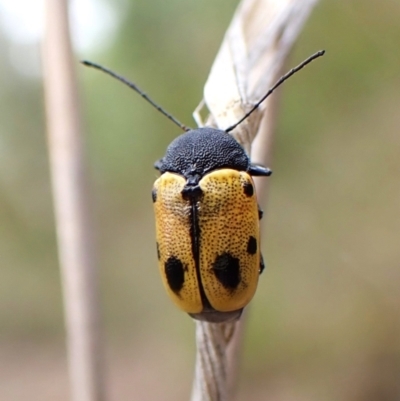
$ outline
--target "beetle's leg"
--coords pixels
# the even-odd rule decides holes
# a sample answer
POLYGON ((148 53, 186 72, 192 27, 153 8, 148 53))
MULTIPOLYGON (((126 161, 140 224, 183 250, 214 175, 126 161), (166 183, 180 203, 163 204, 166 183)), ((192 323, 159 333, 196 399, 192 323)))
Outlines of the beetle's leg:
POLYGON ((272 172, 268 167, 265 167, 259 164, 251 163, 248 169, 248 173, 252 176, 269 176, 273 173, 272 172))
POLYGON ((162 171, 163 167, 163 159, 158 159, 160 160, 157 160, 154 164, 155 169, 160 170, 158 171, 162 171))
POLYGON ((261 220, 263 216, 263 211, 259 206, 258 204, 258 214, 259 220, 261 220))
POLYGON ((262 274, 263 270, 264 272, 265 266, 262 254, 260 252, 260 263, 259 274, 262 274))

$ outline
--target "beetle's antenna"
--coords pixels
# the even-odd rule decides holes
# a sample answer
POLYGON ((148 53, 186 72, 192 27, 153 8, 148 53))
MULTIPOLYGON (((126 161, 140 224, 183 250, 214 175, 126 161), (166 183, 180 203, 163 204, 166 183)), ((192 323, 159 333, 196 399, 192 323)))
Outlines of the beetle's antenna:
POLYGON ((245 120, 274 92, 275 88, 276 89, 289 78, 308 64, 314 60, 324 55, 326 50, 321 50, 312 55, 297 66, 291 70, 281 77, 269 91, 255 104, 253 108, 242 117, 238 122, 224 130, 226 132, 230 132, 245 120))
POLYGON ((187 127, 156 103, 144 92, 136 85, 125 78, 123 76, 119 75, 111 70, 100 65, 86 60, 82 60, 81 63, 87 66, 92 67, 104 72, 109 75, 117 79, 134 90, 154 107, 165 116, 177 125, 184 131, 188 131, 192 128, 187 127))

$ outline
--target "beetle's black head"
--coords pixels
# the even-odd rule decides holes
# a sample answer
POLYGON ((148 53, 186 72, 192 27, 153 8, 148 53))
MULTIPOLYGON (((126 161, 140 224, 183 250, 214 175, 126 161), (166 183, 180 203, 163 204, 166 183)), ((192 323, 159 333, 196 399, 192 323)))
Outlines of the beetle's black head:
POLYGON ((241 171, 247 171, 250 175, 257 176, 268 176, 272 173, 269 169, 262 166, 250 163, 250 160, 243 148, 232 136, 224 131, 218 129, 207 127, 187 131, 175 139, 168 147, 165 156, 160 160, 155 163, 155 168, 162 173, 169 171, 170 172, 181 174, 188 180, 190 185, 193 180, 193 185, 207 173, 213 170, 224 168, 229 168, 241 171))
POLYGON ((233 137, 222 130, 207 127, 188 131, 175 139, 168 147, 165 156, 154 165, 162 173, 167 171, 177 173, 182 175, 188 179, 195 176, 201 177, 205 174, 213 170, 223 168, 230 168, 242 171, 247 171, 249 167, 250 161, 244 150, 241 146, 233 137))

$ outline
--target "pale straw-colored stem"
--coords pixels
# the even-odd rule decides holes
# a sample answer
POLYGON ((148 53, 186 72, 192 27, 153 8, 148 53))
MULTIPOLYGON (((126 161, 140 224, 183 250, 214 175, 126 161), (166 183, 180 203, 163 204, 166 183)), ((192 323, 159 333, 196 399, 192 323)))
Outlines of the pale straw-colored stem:
MULTIPOLYGON (((223 401, 232 400, 237 389, 237 383, 240 365, 241 348, 247 319, 246 310, 239 321, 221 324, 202 322, 196 322, 196 342, 197 346, 195 374, 191 401, 223 401)), ((259 132, 253 145, 254 160, 265 165, 271 160, 271 149, 277 117, 277 107, 279 100, 279 96, 270 99, 265 111, 265 117, 262 121, 259 132)), ((264 178, 257 178, 255 182, 257 194, 260 203, 265 209, 269 181, 264 178)))
POLYGON ((71 47, 68 22, 68 0, 46 0, 46 28, 43 46, 43 60, 48 141, 59 257, 65 310, 65 318, 67 334, 67 345, 72 401, 99 401, 104 400, 102 368, 102 351, 100 342, 98 281, 93 243, 93 227, 91 219, 92 206, 88 195, 87 176, 82 136, 82 128, 74 60, 71 47))
MULTIPOLYGON (((210 113, 205 125, 211 125, 224 129, 236 123, 273 85, 282 72, 287 57, 305 22, 317 0, 242 0, 228 29, 205 86, 203 101, 195 111, 194 116, 199 125, 203 125, 200 113, 201 106, 206 105, 210 113)), ((246 320, 246 313, 239 322, 221 324, 202 322, 196 322, 196 338, 197 348, 195 374, 191 401, 230 401, 234 399, 240 360, 240 352, 246 320)), ((274 94, 247 120, 236 128, 232 134, 250 155, 254 162, 270 166, 279 97, 274 94)), ((257 197, 261 206, 265 210, 266 204, 268 178, 256 178, 257 197)))

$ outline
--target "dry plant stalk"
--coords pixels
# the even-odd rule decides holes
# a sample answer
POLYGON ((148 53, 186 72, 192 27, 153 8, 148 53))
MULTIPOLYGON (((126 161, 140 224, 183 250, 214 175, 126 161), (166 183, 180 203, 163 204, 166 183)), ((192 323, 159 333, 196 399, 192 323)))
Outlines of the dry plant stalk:
MULTIPOLYGON (((199 126, 206 125, 224 129, 234 124, 271 88, 282 72, 287 57, 305 22, 317 0, 242 0, 227 31, 204 88, 204 98, 194 113, 194 117, 199 126), (208 107, 209 115, 204 125, 199 112, 204 105, 208 107)), ((196 321, 196 335, 197 351, 194 382, 191 401, 225 401, 233 399, 239 360, 239 353, 245 321, 245 315, 240 321, 231 323, 212 323, 196 321)), ((233 130, 232 134, 251 156, 252 161, 266 165, 270 162, 273 133, 276 122, 277 96, 273 96, 265 102, 243 123, 233 130)), ((266 190, 265 181, 255 179, 259 204, 265 207, 266 190)))
POLYGON ((104 400, 101 360, 102 353, 99 337, 100 330, 99 325, 98 283, 93 245, 93 230, 90 215, 90 203, 88 198, 80 111, 76 77, 74 67, 75 62, 71 47, 68 22, 68 0, 46 0, 46 28, 43 49, 43 59, 46 109, 51 173, 60 265, 64 299, 70 379, 71 383, 71 400, 76 401, 99 401, 104 400))

